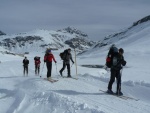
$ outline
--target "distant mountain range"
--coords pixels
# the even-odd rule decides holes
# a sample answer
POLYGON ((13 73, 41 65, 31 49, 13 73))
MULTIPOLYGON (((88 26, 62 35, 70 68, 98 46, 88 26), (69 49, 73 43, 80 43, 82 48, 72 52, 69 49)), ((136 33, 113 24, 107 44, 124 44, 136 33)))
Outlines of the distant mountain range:
POLYGON ((147 16, 143 18, 135 22, 134 22, 132 26, 119 32, 115 33, 103 38, 103 39, 97 42, 95 42, 89 39, 87 34, 86 34, 81 31, 74 28, 68 27, 67 28, 55 31, 43 30, 36 30, 29 32, 11 35, 7 35, 4 33, 0 31, 0 46, 4 48, 13 52, 24 53, 22 52, 39 51, 45 51, 46 48, 59 49, 72 48, 76 48, 78 52, 82 53, 80 54, 84 53, 89 50, 97 48, 97 49, 102 48, 106 46, 109 46, 109 48, 111 44, 117 44, 131 36, 135 35, 139 32, 143 31, 145 29, 149 29, 150 27, 150 16, 147 16))
POLYGON ((1 35, 0 38, 0 46, 11 51, 16 52, 42 51, 46 49, 47 48, 57 49, 68 48, 75 48, 79 51, 81 52, 82 51, 90 48, 96 43, 88 38, 88 35, 82 32, 81 31, 74 28, 69 27, 64 29, 55 31, 41 30, 36 30, 29 32, 17 34, 11 35, 1 35))

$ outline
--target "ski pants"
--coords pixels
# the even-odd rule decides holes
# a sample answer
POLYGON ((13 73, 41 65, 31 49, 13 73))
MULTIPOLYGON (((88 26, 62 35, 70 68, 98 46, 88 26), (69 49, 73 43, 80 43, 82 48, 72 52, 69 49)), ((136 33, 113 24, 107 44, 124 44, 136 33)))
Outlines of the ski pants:
POLYGON ((51 77, 52 66, 52 62, 46 62, 47 70, 47 78, 50 77, 51 77))
POLYGON ((28 76, 28 65, 24 65, 24 72, 23 70, 25 76, 25 71, 28 76))
POLYGON ((121 77, 120 70, 111 69, 111 75, 110 80, 108 85, 108 89, 111 90, 112 90, 112 86, 115 80, 116 77, 117 81, 117 93, 119 91, 120 93, 121 89, 121 77))
POLYGON ((40 65, 35 65, 35 74, 39 74, 40 70, 40 65))
POLYGON ((63 62, 63 66, 61 70, 59 71, 62 72, 63 72, 67 65, 68 76, 72 76, 70 74, 70 63, 63 62))

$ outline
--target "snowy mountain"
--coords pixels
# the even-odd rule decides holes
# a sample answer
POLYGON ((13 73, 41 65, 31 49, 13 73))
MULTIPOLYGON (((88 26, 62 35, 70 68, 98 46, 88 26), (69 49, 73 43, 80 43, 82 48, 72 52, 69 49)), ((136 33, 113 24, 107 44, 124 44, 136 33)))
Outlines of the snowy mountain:
POLYGON ((0 35, 6 35, 4 32, 0 31, 0 35))
POLYGON ((73 48, 75 47, 78 51, 82 51, 91 47, 91 46, 96 43, 88 39, 88 35, 87 35, 76 29, 68 27, 62 30, 55 31, 41 30, 37 30, 25 33, 16 34, 14 35, 10 35, 0 36, 0 46, 11 51, 16 52, 36 51, 42 51, 46 49, 47 48, 59 49, 63 48, 67 48, 69 47, 73 48))
POLYGON ((127 38, 131 37, 137 33, 142 32, 143 32, 148 29, 149 29, 150 25, 150 16, 147 16, 141 19, 136 22, 134 22, 132 26, 127 29, 123 30, 120 31, 120 32, 112 34, 99 41, 95 46, 94 44, 94 48, 100 48, 98 47, 102 48, 101 47, 109 45, 110 47, 110 44, 116 43, 116 44, 122 40, 127 40, 127 38))

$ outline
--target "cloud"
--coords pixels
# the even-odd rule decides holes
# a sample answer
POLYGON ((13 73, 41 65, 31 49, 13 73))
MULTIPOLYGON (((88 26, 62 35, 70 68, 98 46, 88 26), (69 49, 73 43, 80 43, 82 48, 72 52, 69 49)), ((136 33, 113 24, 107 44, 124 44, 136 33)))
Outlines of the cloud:
POLYGON ((148 0, 113 0, 58 0, 26 0, 22 1, 18 0, 2 0, 0 6, 0 16, 1 14, 0 21, 0 30, 7 33, 16 33, 28 31, 39 28, 42 28, 50 30, 64 28, 70 26, 72 26, 84 31, 84 32, 88 34, 92 39, 99 40, 98 36, 103 37, 122 28, 130 26, 133 22, 138 20, 144 17, 145 16, 149 15, 150 6, 150 1, 148 0))

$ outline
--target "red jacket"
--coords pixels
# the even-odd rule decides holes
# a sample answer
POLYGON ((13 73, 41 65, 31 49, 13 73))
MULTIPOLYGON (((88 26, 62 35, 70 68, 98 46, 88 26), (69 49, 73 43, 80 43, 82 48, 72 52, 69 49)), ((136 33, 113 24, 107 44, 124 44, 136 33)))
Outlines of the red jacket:
POLYGON ((35 60, 35 65, 39 65, 41 63, 40 60, 35 60))
POLYGON ((46 54, 44 57, 44 62, 52 62, 52 59, 55 63, 56 61, 54 57, 53 54, 49 53, 51 54, 46 54))

